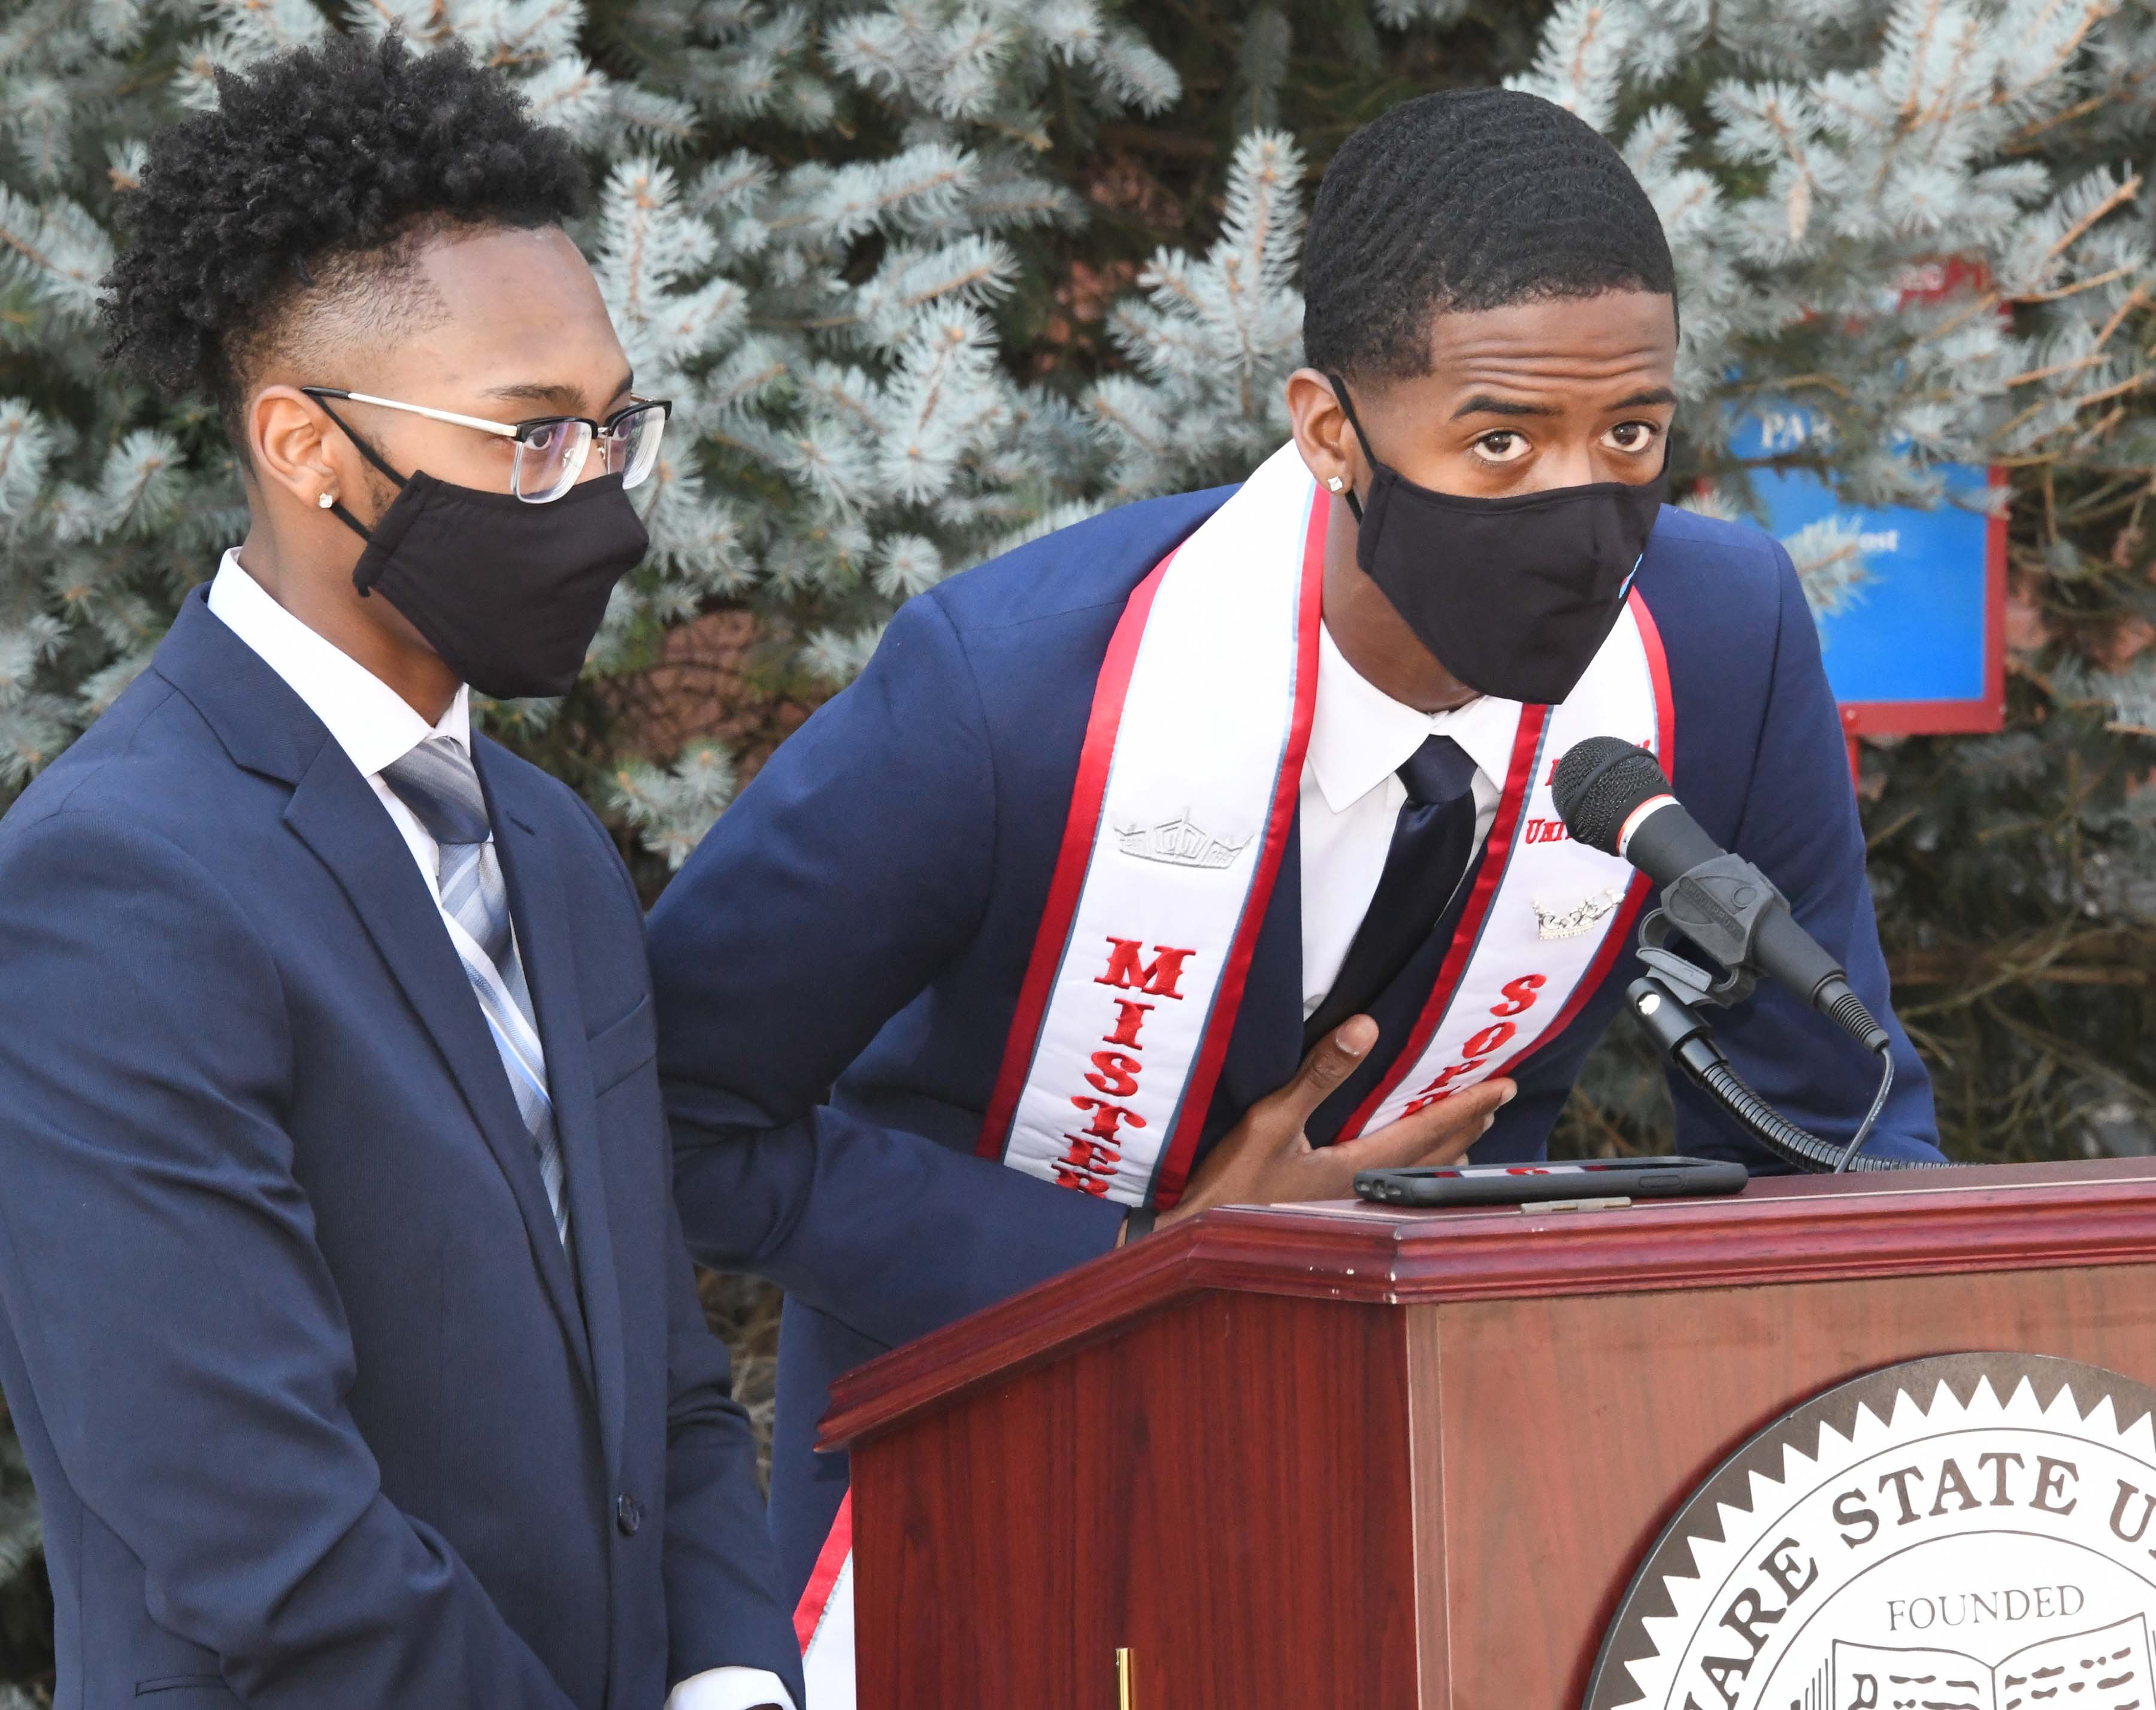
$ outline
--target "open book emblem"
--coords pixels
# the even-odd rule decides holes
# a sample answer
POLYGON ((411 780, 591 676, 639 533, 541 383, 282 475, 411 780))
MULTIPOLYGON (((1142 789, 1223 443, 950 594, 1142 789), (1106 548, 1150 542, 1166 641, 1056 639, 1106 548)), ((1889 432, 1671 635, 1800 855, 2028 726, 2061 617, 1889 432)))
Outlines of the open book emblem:
POLYGON ((2156 1389, 2112 1370, 2020 1353, 1967 1353, 1892 1365, 1806 1400, 1743 1444, 1682 1505, 1626 1592, 1589 1687, 1588 1710, 2156 1710, 2156 1389))
POLYGON ((2138 1613, 2107 1626, 2047 1638, 2015 1651, 1994 1666, 1986 1666, 1973 1656, 1950 1649, 1902 1649, 1835 1641, 1831 1703, 1839 1710, 1899 1705, 1938 1706, 1939 1710, 2034 1710, 2040 1706, 2088 1706, 2092 1710, 2124 1710, 2128 1704, 2147 1708, 2150 1696, 2148 1629, 2146 1615, 2138 1613))

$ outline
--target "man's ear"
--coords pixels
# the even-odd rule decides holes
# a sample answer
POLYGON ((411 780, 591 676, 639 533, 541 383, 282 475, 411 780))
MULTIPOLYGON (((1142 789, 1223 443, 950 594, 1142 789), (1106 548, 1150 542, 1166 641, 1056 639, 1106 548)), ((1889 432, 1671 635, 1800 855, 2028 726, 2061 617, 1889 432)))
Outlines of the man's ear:
POLYGON ((253 398, 248 412, 249 448, 257 478, 265 484, 280 488, 308 509, 321 508, 322 494, 341 502, 359 486, 356 470, 349 471, 350 449, 320 406, 295 387, 276 383, 264 387, 253 398))
POLYGON ((1294 438, 1303 462, 1321 485, 1332 491, 1335 480, 1351 491, 1363 491, 1370 474, 1356 436, 1327 376, 1306 366, 1297 370, 1286 381, 1286 397, 1292 421, 1294 438))

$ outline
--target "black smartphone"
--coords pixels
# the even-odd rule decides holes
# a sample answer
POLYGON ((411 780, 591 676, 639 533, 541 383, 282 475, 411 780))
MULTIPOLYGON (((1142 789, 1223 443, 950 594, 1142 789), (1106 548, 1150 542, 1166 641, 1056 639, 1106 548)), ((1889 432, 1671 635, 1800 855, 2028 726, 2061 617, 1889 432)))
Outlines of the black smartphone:
POLYGON ((1741 1163, 1671 1156, 1578 1162, 1404 1168, 1359 1171, 1353 1178, 1354 1192, 1363 1200, 1401 1206, 1491 1206, 1560 1201, 1622 1198, 1640 1200, 1735 1194, 1745 1185, 1749 1174, 1741 1163))

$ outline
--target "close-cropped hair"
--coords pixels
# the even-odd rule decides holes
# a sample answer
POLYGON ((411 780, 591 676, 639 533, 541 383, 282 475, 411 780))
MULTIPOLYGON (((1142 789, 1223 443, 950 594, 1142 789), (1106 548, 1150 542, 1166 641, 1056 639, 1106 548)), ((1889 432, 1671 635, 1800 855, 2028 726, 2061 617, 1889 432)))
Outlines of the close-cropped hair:
POLYGON ((1613 146, 1584 120, 1548 101, 1520 91, 1481 89, 1441 91, 1404 103, 1349 136, 1324 173, 1305 246, 1305 356, 1310 365, 1328 372, 1389 380, 1411 379, 1430 371, 1434 316, 1635 289, 1676 295, 1675 272, 1666 239, 1649 197, 1613 146))
POLYGON ((530 229, 563 223, 585 206, 588 181, 567 133, 535 120, 516 84, 454 44, 421 54, 393 32, 373 40, 337 35, 218 76, 218 105, 174 123, 152 138, 139 184, 121 199, 124 244, 102 285, 108 360, 121 361, 168 393, 206 392, 215 400, 234 446, 245 446, 244 407, 258 375, 279 359, 328 364, 357 340, 390 337, 427 322, 439 309, 413 262, 429 237, 458 229, 530 229))

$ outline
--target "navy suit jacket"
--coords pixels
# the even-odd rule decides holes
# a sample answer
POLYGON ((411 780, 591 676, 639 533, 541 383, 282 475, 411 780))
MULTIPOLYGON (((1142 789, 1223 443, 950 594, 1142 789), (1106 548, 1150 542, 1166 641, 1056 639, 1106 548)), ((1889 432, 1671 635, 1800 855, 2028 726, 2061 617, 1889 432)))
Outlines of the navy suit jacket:
MULTIPOLYGON (((1039 540, 916 598, 899 614, 864 675, 794 735, 731 808, 661 899, 649 924, 662 1063, 677 1151, 677 1191, 692 1252, 711 1264, 762 1272, 787 1288, 772 1510, 787 1585, 803 1585, 846 1478, 843 1460, 808 1451, 829 1379, 872 1354, 1110 1248, 1125 1210, 973 1155, 1048 890, 1100 665, 1132 587, 1225 499, 1225 489, 1141 503, 1039 540)), ((1891 1013, 1843 740, 1810 618, 1786 555, 1759 531, 1665 509, 1636 582, 1663 636, 1675 702, 1675 786, 1710 835, 1761 865, 1894 1032, 1897 1088, 1870 1150, 1936 1159, 1928 1078, 1891 1013)), ((1876 1065, 1828 1022, 1777 991, 1766 989, 1717 1024, 1730 1058, 1763 1094, 1818 1134, 1847 1137, 1871 1099, 1876 1065)), ((1302 1034, 1299 863, 1291 843, 1263 922, 1200 1152, 1298 1066, 1302 1034)), ((1625 955, 1573 1023, 1516 1072, 1520 1093, 1472 1154, 1484 1162, 1539 1156, 1582 1062, 1638 969, 1625 955)), ((1673 1083, 1684 1150, 1768 1162, 1686 1083, 1673 1083)), ((1372 1077, 1397 1052, 1399 1027, 1373 1053, 1372 1077)))
POLYGON ((38 1489, 57 1616, 58 1706, 316 1710, 660 1710, 671 1682, 726 1664, 773 1670, 800 1696, 798 1650, 776 1589, 747 1418, 732 1400, 726 1352, 706 1332, 674 1207, 638 899, 602 827, 565 787, 483 739, 475 745, 546 1051, 566 1170, 576 1264, 565 1256, 504 1070, 424 880, 380 800, 303 702, 195 595, 144 674, 0 821, 0 1377, 38 1489))

